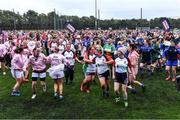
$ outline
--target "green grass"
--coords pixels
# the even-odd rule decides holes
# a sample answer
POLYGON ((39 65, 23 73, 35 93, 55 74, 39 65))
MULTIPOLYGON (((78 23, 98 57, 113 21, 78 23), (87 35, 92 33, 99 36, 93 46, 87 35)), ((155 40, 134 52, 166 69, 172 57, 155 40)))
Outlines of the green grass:
POLYGON ((34 118, 46 118, 44 119, 53 118, 51 119, 60 118, 107 118, 111 119, 120 118, 124 118, 128 119, 132 118, 137 119, 154 119, 173 118, 180 119, 180 114, 179 110, 180 106, 180 94, 178 94, 174 83, 173 82, 165 81, 164 78, 165 78, 164 73, 157 73, 151 78, 144 78, 143 80, 139 79, 148 87, 146 92, 143 96, 141 89, 137 86, 138 94, 131 94, 128 89, 128 94, 129 108, 124 108, 123 100, 119 103, 115 105, 114 98, 113 87, 113 83, 111 80, 111 86, 110 97, 106 99, 102 98, 101 94, 101 90, 99 84, 91 86, 91 94, 86 94, 79 91, 80 83, 83 78, 82 72, 81 65, 77 64, 75 71, 75 77, 74 84, 71 86, 64 85, 64 95, 65 99, 63 101, 55 100, 53 97, 53 81, 48 77, 46 81, 48 90, 47 93, 43 93, 41 89, 39 82, 37 88, 38 93, 37 99, 31 101, 31 83, 24 84, 21 88, 21 97, 14 97, 10 96, 10 93, 14 84, 15 84, 15 80, 11 76, 10 72, 9 70, 6 76, 2 76, 2 72, 0 72, 0 119, 9 118, 14 118, 21 119, 25 118, 29 119, 34 118))

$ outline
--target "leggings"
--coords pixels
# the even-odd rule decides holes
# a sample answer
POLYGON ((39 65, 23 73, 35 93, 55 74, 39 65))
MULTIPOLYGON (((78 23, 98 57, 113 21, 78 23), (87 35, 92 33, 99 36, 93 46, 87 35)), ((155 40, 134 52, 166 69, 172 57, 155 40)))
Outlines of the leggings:
POLYGON ((67 84, 70 77, 70 82, 72 82, 74 78, 74 66, 65 66, 65 76, 66 82, 67 84))

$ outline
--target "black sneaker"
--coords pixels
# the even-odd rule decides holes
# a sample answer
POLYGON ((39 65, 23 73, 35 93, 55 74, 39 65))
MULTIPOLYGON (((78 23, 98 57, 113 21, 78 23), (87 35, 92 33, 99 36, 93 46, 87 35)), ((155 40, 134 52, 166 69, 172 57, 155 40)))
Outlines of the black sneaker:
POLYGON ((59 97, 59 100, 63 100, 64 98, 61 94, 59 97))
POLYGON ((70 81, 69 85, 72 85, 72 81, 70 81))
POLYGON ((106 97, 106 92, 104 90, 102 95, 104 96, 102 97, 106 97))
POLYGON ((145 93, 146 88, 143 84, 141 87, 142 87, 142 92, 145 93))
POLYGON ((18 91, 12 91, 11 96, 20 96, 20 92, 18 91))
POLYGON ((110 92, 106 91, 106 97, 109 97, 109 93, 110 92))

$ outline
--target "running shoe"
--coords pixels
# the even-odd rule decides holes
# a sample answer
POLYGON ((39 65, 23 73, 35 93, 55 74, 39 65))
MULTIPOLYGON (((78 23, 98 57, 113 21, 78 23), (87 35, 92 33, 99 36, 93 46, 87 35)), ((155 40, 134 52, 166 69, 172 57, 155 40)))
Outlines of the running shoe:
POLYGON ((33 94, 31 98, 31 99, 35 99, 36 98, 36 94, 33 94))
POLYGON ((60 100, 63 100, 64 98, 61 94, 59 97, 60 100))
POLYGON ((120 101, 120 97, 116 97, 115 100, 116 104, 117 103, 120 101))
POLYGON ((124 103, 125 107, 128 107, 128 102, 126 100, 124 103))

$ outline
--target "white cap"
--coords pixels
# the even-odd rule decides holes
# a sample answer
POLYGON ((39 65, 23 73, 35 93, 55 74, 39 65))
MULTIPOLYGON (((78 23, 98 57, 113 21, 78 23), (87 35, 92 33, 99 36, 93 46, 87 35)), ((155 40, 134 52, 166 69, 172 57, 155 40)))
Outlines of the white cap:
POLYGON ((118 48, 118 51, 122 52, 124 55, 127 51, 127 48, 125 47, 122 47, 118 48))

